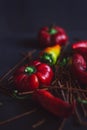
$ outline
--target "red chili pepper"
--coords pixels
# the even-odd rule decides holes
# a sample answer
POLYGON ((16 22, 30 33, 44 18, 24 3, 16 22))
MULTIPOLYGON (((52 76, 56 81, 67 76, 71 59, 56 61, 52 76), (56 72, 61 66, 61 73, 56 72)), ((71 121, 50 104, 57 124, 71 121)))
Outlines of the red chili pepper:
POLYGON ((41 28, 38 35, 38 39, 40 43, 41 46, 46 46, 44 47, 49 46, 51 46, 57 44, 61 45, 61 46, 66 44, 68 40, 68 37, 64 29, 60 27, 56 26, 46 27, 48 26, 41 28))
POLYGON ((87 70, 86 72, 87 68, 86 62, 84 58, 81 54, 74 54, 72 58, 72 72, 74 76, 80 83, 87 84, 87 70))
POLYGON ((72 61, 72 71, 77 80, 81 83, 86 84, 87 84, 87 70, 86 72, 87 68, 86 64, 87 60, 87 41, 85 40, 83 41, 79 41, 75 43, 72 44, 72 48, 74 52, 74 55, 72 61))
POLYGON ((75 106, 75 102, 72 104, 70 104, 66 102, 61 99, 54 96, 49 92, 45 90, 39 90, 41 89, 37 90, 33 93, 33 99, 37 102, 44 108, 48 111, 52 113, 53 115, 66 118, 67 117, 68 117, 73 114, 75 106))
POLYGON ((80 41, 72 44, 72 48, 74 52, 82 54, 87 60, 87 41, 86 40, 84 41, 80 41))
POLYGON ((22 66, 16 70, 15 74, 14 75, 14 81, 18 90, 21 91, 26 91, 33 90, 41 86, 42 85, 50 85, 51 82, 53 78, 53 74, 54 75, 52 70, 50 66, 46 64, 39 61, 36 61, 36 60, 26 65, 22 66))

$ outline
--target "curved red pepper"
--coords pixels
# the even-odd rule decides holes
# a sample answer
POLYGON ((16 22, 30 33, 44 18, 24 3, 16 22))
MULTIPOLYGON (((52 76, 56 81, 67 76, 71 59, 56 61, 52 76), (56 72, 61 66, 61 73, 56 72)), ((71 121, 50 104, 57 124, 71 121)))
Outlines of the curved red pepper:
POLYGON ((26 65, 22 66, 16 70, 15 74, 14 75, 14 81, 18 90, 21 91, 26 91, 33 90, 41 86, 42 85, 50 85, 51 82, 53 78, 53 72, 50 66, 46 64, 39 61, 36 61, 36 60, 26 65))
POLYGON ((49 46, 51 46, 57 44, 61 45, 61 46, 66 44, 68 40, 68 37, 64 29, 60 27, 57 26, 47 27, 48 26, 41 28, 38 35, 38 39, 40 43, 41 46, 46 46, 44 47, 49 46))
POLYGON ((87 84, 87 70, 86 72, 87 68, 86 62, 84 58, 81 54, 74 54, 72 58, 72 72, 75 77, 80 83, 87 84))
POLYGON ((85 40, 83 41, 79 41, 72 44, 72 48, 74 52, 79 53, 85 57, 87 60, 87 41, 85 40))
POLYGON ((66 118, 67 117, 68 117, 73 114, 75 106, 75 103, 71 104, 68 103, 63 101, 63 100, 54 96, 49 92, 45 90, 39 90, 41 89, 37 90, 33 93, 33 99, 36 101, 44 108, 48 111, 52 113, 53 115, 66 118))

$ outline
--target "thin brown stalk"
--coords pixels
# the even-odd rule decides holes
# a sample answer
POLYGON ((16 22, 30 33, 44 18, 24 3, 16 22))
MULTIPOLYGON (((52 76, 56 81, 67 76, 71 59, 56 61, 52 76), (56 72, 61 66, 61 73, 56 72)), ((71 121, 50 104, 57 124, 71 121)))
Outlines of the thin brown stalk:
POLYGON ((28 115, 33 114, 31 113, 36 112, 37 108, 34 109, 29 111, 16 116, 8 119, 0 122, 0 125, 4 125, 16 120, 28 115))
POLYGON ((63 119, 63 120, 60 125, 58 129, 59 130, 63 130, 65 124, 67 120, 68 119, 63 119))
MULTIPOLYGON (((67 87, 64 87, 60 84, 58 84, 62 86, 61 88, 58 86, 47 86, 49 87, 45 86, 42 88, 41 89, 47 90, 52 89, 56 89, 56 88, 60 90, 67 90, 67 87)), ((72 88, 68 88, 68 91, 72 91, 77 93, 77 91, 82 92, 87 92, 87 89, 86 91, 82 89, 72 88)), ((28 91, 26 92, 21 92, 17 93, 21 96, 22 95, 32 94, 34 91, 28 91)))
POLYGON ((66 96, 68 103, 69 101, 69 86, 68 82, 66 82, 67 92, 66 96))
POLYGON ((81 118, 78 112, 77 108, 75 108, 75 112, 78 122, 80 125, 87 126, 87 122, 81 120, 81 118))
MULTIPOLYGON (((87 109, 86 111, 87 108, 85 108, 84 104, 80 104, 84 114, 84 117, 87 117, 87 109)), ((79 94, 79 90, 78 93, 77 93, 80 98, 84 98, 85 100, 86 97, 84 92, 80 93, 79 94)), ((77 84, 77 88, 80 89, 80 87, 78 83, 77 84)))
POLYGON ((36 122, 36 123, 31 126, 34 128, 36 128, 40 126, 46 122, 46 119, 42 119, 36 122))
MULTIPOLYGON (((66 99, 64 91, 61 89, 62 96, 64 100, 65 102, 66 100, 66 99)), ((58 81, 59 87, 62 88, 63 87, 60 82, 61 81, 58 81)))

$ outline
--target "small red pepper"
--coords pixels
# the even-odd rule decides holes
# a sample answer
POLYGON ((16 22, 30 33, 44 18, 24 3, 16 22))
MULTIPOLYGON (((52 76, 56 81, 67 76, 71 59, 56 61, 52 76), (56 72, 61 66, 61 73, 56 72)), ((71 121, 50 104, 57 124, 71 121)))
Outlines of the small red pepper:
POLYGON ((57 44, 61 45, 61 46, 66 44, 68 40, 68 37, 64 29, 58 26, 56 26, 46 27, 48 26, 41 28, 38 34, 38 39, 41 46, 43 47, 46 46, 44 47, 49 46, 51 46, 57 44))
POLYGON ((35 60, 28 64, 20 67, 21 68, 18 68, 14 74, 14 81, 18 90, 21 91, 27 91, 36 89, 42 85, 50 85, 51 82, 53 78, 54 73, 53 72, 51 68, 48 64, 43 63, 39 61, 37 61, 35 60))
POLYGON ((33 100, 34 100, 39 103, 42 107, 54 115, 57 116, 61 117, 66 118, 72 115, 74 111, 75 106, 75 102, 72 104, 70 104, 66 102, 61 99, 54 96, 49 92, 48 91, 39 89, 40 90, 36 90, 33 94, 33 98, 32 96, 33 100))
POLYGON ((85 40, 82 41, 79 41, 72 44, 72 48, 74 52, 79 53, 84 56, 84 59, 85 57, 87 61, 87 41, 85 40))
POLYGON ((72 72, 74 76, 80 83, 85 84, 87 85, 87 70, 86 72, 87 68, 86 62, 83 56, 82 55, 78 53, 79 54, 75 53, 72 58, 72 63, 71 67, 72 65, 71 69, 72 67, 72 72))

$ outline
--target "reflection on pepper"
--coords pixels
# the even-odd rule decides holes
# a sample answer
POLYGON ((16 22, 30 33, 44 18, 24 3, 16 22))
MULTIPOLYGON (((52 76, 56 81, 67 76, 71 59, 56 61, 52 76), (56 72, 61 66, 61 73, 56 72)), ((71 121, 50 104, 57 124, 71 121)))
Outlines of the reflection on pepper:
POLYGON ((45 62, 51 65, 52 65, 56 64, 57 60, 60 55, 61 50, 61 46, 59 45, 53 45, 55 46, 48 47, 43 50, 40 55, 40 59, 45 62))

